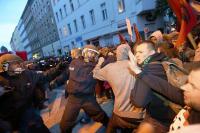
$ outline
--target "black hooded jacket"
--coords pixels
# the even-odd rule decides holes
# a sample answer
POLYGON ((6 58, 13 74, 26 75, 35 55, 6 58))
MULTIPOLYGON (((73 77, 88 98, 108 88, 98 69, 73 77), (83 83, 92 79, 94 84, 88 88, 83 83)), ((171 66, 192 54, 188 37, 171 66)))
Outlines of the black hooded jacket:
POLYGON ((166 103, 166 101, 159 97, 157 94, 164 96, 168 96, 167 98, 175 103, 182 105, 184 105, 183 96, 182 92, 180 89, 173 86, 168 83, 166 74, 162 64, 154 63, 152 62, 161 62, 167 59, 165 55, 161 53, 157 53, 153 55, 152 55, 148 62, 142 66, 142 71, 137 77, 135 86, 131 93, 131 99, 133 103, 134 104, 139 107, 146 107, 147 111, 151 116, 164 124, 168 126, 173 120, 174 116, 176 115, 174 111, 172 111, 170 107, 166 106, 165 101, 166 103), (165 95, 162 94, 165 93, 165 95))
POLYGON ((0 97, 0 119, 7 121, 9 121, 11 124, 16 126, 19 122, 20 118, 27 108, 32 107, 34 93, 36 86, 40 84, 41 85, 47 82, 52 80, 56 76, 59 74, 59 66, 55 66, 57 67, 53 68, 48 71, 44 73, 36 73, 35 71, 27 70, 24 71, 20 74, 18 74, 14 76, 10 76, 5 72, 0 74, 1 77, 0 84, 4 86, 10 86, 8 87, 12 89, 11 90, 10 92, 6 93, 0 97))
MULTIPOLYGON (((136 82, 137 82, 135 89, 137 89, 132 91, 131 100, 138 106, 147 106, 152 108, 151 104, 159 101, 160 100, 156 100, 157 98, 153 96, 152 90, 155 92, 160 94, 168 99, 173 102, 183 106, 186 104, 184 104, 183 95, 183 91, 173 86, 167 82, 166 75, 164 71, 164 69, 161 64, 151 64, 151 63, 143 67, 143 69, 142 73, 139 74, 136 82), (137 96, 137 95, 139 92, 141 97, 137 96), (141 86, 143 87, 138 87, 141 86)), ((200 123, 200 112, 192 108, 190 112, 190 114, 188 120, 190 124, 195 124, 200 123)), ((165 60, 165 56, 162 54, 156 54, 151 58, 150 62, 159 61, 165 60)), ((155 116, 157 117, 158 115, 163 116, 163 113, 159 110, 153 110, 149 108, 150 112, 155 116)), ((168 116, 166 112, 166 114, 164 114, 164 116, 168 116)))

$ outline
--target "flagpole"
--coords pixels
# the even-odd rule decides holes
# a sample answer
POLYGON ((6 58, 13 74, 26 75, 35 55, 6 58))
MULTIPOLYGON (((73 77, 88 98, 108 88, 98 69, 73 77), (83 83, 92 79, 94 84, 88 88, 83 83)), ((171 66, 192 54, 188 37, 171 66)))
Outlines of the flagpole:
POLYGON ((133 40, 132 35, 129 35, 130 37, 131 42, 133 42, 133 40))
POLYGON ((197 45, 194 39, 192 34, 191 33, 190 31, 187 36, 191 44, 192 44, 195 50, 197 47, 197 45))

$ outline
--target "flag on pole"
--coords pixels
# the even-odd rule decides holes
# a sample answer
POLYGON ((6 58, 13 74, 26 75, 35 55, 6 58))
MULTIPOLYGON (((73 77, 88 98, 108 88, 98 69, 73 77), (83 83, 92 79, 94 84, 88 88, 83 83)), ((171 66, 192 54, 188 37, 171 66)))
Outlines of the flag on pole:
POLYGON ((136 39, 135 42, 138 43, 142 41, 142 39, 137 27, 135 23, 133 25, 136 39))
POLYGON ((189 3, 186 2, 186 0, 168 0, 168 2, 174 13, 176 14, 178 21, 181 25, 181 26, 178 38, 176 43, 175 46, 176 47, 178 48, 179 46, 183 45, 185 41, 188 34, 196 24, 197 22, 197 17, 192 8, 189 4, 189 3))
POLYGON ((120 44, 126 44, 127 42, 124 37, 121 33, 118 33, 119 41, 120 39, 120 44))

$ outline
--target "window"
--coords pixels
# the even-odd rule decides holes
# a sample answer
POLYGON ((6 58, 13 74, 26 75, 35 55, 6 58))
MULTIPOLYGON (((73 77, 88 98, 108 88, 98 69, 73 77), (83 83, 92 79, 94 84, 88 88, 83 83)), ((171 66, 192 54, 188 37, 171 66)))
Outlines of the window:
POLYGON ((101 7, 103 20, 105 20, 109 17, 107 17, 107 13, 106 4, 104 3, 100 5, 102 6, 101 7))
POLYGON ((54 24, 54 20, 51 16, 51 23, 54 24))
POLYGON ((57 11, 56 13, 56 17, 58 22, 59 22, 59 19, 57 11))
POLYGON ((81 20, 83 28, 84 30, 86 28, 85 19, 83 14, 81 17, 81 20))
POLYGON ((67 12, 66 3, 64 6, 64 11, 66 16, 67 16, 67 12))
POLYGON ((78 33, 77 21, 75 20, 73 20, 76 33, 77 31, 78 33))
POLYGON ((91 19, 92 25, 96 24, 95 23, 95 19, 94 10, 93 9, 89 11, 91 19))
POLYGON ((70 36, 72 33, 70 24, 66 25, 68 26, 68 29, 70 36))
POLYGON ((59 10, 61 18, 62 20, 63 18, 62 11, 61 7, 59 10))
POLYGON ((77 0, 78 6, 80 6, 80 2, 81 1, 77 0))
POLYGON ((69 0, 71 11, 72 9, 72 13, 74 10, 74 6, 72 0, 69 0))
POLYGON ((75 49, 75 44, 73 40, 71 43, 73 49, 74 47, 75 49))
POLYGON ((60 35, 62 38, 62 31, 63 30, 59 29, 60 35))
POLYGON ((63 30, 64 36, 67 36, 67 27, 65 26, 63 26, 63 30))
POLYGON ((125 9, 124 0, 118 0, 118 12, 120 13, 124 12, 125 9))
POLYGON ((56 0, 53 0, 54 7, 56 4, 56 0))

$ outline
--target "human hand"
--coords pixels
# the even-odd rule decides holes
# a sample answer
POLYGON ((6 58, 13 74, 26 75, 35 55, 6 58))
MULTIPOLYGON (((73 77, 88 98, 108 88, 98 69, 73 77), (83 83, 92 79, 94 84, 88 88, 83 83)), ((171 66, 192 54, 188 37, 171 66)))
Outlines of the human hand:
POLYGON ((137 74, 141 73, 141 69, 137 64, 136 58, 135 57, 131 51, 128 52, 128 53, 130 61, 129 64, 130 69, 136 74, 137 74))
POLYGON ((51 81, 49 85, 49 89, 52 90, 56 88, 57 86, 56 82, 54 81, 55 80, 51 81))
POLYGON ((105 60, 103 57, 100 57, 98 60, 98 65, 102 65, 105 60))

